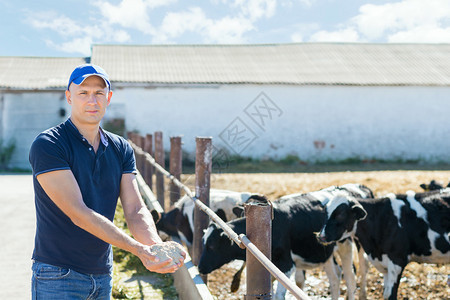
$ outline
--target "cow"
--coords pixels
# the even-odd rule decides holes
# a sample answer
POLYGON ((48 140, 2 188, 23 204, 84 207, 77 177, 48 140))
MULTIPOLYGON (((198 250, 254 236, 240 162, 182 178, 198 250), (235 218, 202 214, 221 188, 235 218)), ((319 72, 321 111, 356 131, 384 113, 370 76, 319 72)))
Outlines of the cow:
MULTIPOLYGON (((450 263, 450 244, 449 240, 450 224, 450 189, 419 193, 409 191, 404 194, 389 194, 384 197, 375 199, 364 199, 344 194, 339 194, 326 204, 327 220, 317 237, 323 244, 333 243, 351 236, 360 244, 368 259, 384 276, 384 283, 383 298, 388 299, 397 299, 397 294, 402 273, 407 264, 412 261, 420 263, 450 263)), ((361 286, 360 299, 366 299, 365 282, 361 286)))
MULTIPOLYGON (((433 179, 434 180, 431 180, 429 184, 424 183, 420 184, 420 186, 424 191, 428 191, 439 190, 444 188, 443 184, 440 183, 433 179)), ((450 182, 449 182, 446 187, 450 187, 450 182)))
MULTIPOLYGON (((171 236, 179 237, 189 248, 192 245, 193 239, 194 224, 193 219, 195 205, 193 201, 189 196, 185 195, 175 203, 173 209, 166 213, 159 213, 155 210, 151 211, 157 229, 171 236)), ((210 192, 209 206, 220 218, 226 221, 236 218, 233 212, 234 207, 247 201, 253 193, 247 192, 238 192, 225 190, 211 189, 210 192)))
MULTIPOLYGON (((273 202, 272 241, 272 261, 288 278, 294 271, 296 284, 302 289, 304 282, 304 270, 323 266, 330 281, 332 299, 338 299, 339 293, 340 272, 334 261, 333 254, 337 252, 341 258, 345 281, 346 279, 348 298, 353 300, 356 289, 356 283, 351 262, 353 245, 351 240, 345 240, 337 246, 334 242, 325 246, 317 241, 316 234, 326 222, 326 216, 324 205, 339 191, 351 195, 362 197, 374 197, 369 188, 358 184, 348 184, 340 187, 334 186, 318 191, 302 194, 287 195, 273 202)), ((203 251, 198 266, 199 273, 207 274, 236 259, 245 260, 246 252, 229 239, 223 231, 215 223, 211 223, 203 236, 203 251)), ((227 223, 237 234, 246 233, 246 218, 242 217, 231 221, 227 223)), ((274 298, 283 300, 287 289, 279 283, 274 298)), ((263 201, 262 196, 253 196, 247 201, 252 201, 253 197, 263 201)))

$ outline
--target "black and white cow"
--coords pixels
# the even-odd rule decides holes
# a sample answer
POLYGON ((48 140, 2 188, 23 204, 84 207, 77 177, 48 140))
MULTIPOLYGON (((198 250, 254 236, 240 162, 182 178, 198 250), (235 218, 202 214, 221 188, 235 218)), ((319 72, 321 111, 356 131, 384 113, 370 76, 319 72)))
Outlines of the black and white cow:
MULTIPOLYGON (((420 184, 420 187, 426 191, 430 191, 443 189, 444 188, 443 184, 440 183, 433 179, 428 184, 424 183, 420 184)), ((450 187, 450 182, 449 182, 446 187, 450 187)))
MULTIPOLYGON (((382 198, 376 199, 361 199, 342 194, 335 196, 326 206, 328 220, 318 235, 318 239, 326 244, 344 239, 350 236, 354 236, 356 241, 361 245, 369 260, 384 276, 384 291, 383 295, 385 299, 396 299, 402 271, 410 261, 429 263, 450 263, 450 244, 449 240, 450 224, 450 189, 441 190, 417 194, 409 190, 406 194, 389 194, 382 198)), ((362 283, 360 299, 365 298, 365 283, 362 283)))
MULTIPOLYGON (((195 203, 186 195, 175 203, 173 209, 166 213, 159 213, 155 210, 152 211, 152 215, 157 229, 171 236, 179 237, 187 246, 191 246, 193 239, 194 224, 193 219, 195 203)), ((234 207, 247 201, 252 194, 248 192, 238 192, 225 190, 211 189, 210 192, 210 200, 209 207, 220 217, 225 221, 233 219, 237 217, 233 212, 234 207)))
MULTIPOLYGON (((302 288, 304 283, 304 270, 323 266, 330 281, 332 299, 338 299, 339 293, 340 272, 334 262, 333 255, 336 250, 341 258, 349 299, 354 299, 356 284, 352 266, 352 243, 349 239, 339 244, 339 248, 335 243, 324 245, 318 242, 316 234, 326 222, 326 215, 324 206, 338 191, 350 195, 362 197, 372 197, 372 192, 367 187, 357 184, 350 184, 339 187, 330 187, 322 190, 304 194, 297 194, 285 196, 273 202, 274 218, 272 222, 272 262, 284 273, 289 277, 295 271, 295 280, 298 286, 302 288)), ((234 243, 216 224, 212 223, 207 229, 203 238, 203 250, 198 267, 200 273, 207 274, 229 262, 236 259, 245 260, 246 252, 234 243)), ((246 233, 246 217, 231 221, 227 223, 237 234, 246 233)), ((286 289, 280 283, 274 296, 275 299, 284 299, 286 289)))

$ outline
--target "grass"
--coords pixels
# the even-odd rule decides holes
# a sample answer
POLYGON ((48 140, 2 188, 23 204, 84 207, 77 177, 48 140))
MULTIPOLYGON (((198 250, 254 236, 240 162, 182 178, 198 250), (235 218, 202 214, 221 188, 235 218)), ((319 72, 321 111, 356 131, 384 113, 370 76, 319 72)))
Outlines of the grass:
MULTIPOLYGON (((432 163, 419 160, 406 160, 401 158, 388 160, 375 158, 368 158, 352 157, 340 160, 329 160, 305 161, 294 155, 288 155, 280 159, 256 159, 248 157, 234 156, 213 157, 212 168, 212 172, 216 174, 225 173, 300 173, 331 172, 354 171, 381 171, 404 170, 450 170, 450 162, 438 162, 432 163)), ((195 163, 188 157, 183 157, 183 174, 190 174, 195 173, 195 163)))
MULTIPOLYGON (((305 173, 328 172, 357 171, 380 171, 409 170, 450 170, 450 162, 446 161, 440 161, 432 162, 420 159, 405 159, 399 158, 393 159, 367 158, 357 157, 357 156, 339 160, 326 159, 314 161, 305 161, 295 155, 288 155, 279 159, 261 159, 228 154, 223 152, 217 153, 213 152, 212 171, 215 174, 228 173, 305 173)), ((182 163, 182 168, 183 174, 195 174, 195 157, 191 154, 183 152, 182 163)), ((14 168, 16 169, 0 169, 0 174, 31 174, 30 170, 14 168)), ((166 159, 165 163, 167 170, 170 163, 170 155, 168 152, 164 154, 166 159)))
MULTIPOLYGON (((139 258, 132 254, 123 250, 113 246, 113 257, 114 261, 113 270, 113 288, 112 295, 113 299, 161 299, 174 300, 178 299, 178 295, 173 283, 173 276, 170 274, 160 274, 148 271, 143 265, 139 258)), ((130 234, 125 221, 121 204, 119 202, 114 220, 114 223, 128 234, 130 234)))

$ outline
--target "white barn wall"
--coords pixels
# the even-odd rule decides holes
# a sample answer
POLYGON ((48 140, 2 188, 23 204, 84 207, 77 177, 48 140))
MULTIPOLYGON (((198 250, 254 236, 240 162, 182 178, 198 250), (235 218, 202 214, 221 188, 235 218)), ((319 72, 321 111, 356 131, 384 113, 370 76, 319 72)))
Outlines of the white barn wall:
POLYGON ((128 87, 114 90, 110 115, 117 114, 125 116, 127 130, 136 130, 143 134, 163 131, 165 148, 169 147, 168 136, 183 135, 183 149, 189 152, 195 152, 195 136, 212 136, 214 146, 226 146, 219 136, 237 116, 257 135, 256 139, 245 149, 237 152, 244 156, 282 158, 289 154, 296 155, 304 160, 337 160, 349 158, 412 159, 421 159, 431 161, 450 161, 450 140, 445 138, 450 132, 448 113, 450 106, 448 99, 450 87, 417 87, 405 86, 401 87, 335 86, 295 86, 277 85, 273 86, 251 85, 224 85, 212 86, 159 87, 151 88, 128 87), (277 111, 270 121, 268 117, 262 130, 243 111, 262 91, 283 111, 279 117, 277 111))
MULTIPOLYGON (((338 160, 348 158, 415 159, 450 162, 450 140, 445 137, 450 136, 448 112, 450 108, 450 87, 375 87, 335 86, 303 86, 223 85, 219 86, 202 86, 135 88, 115 88, 111 105, 108 109, 107 118, 117 117, 126 119, 127 130, 137 130, 142 134, 160 131, 164 133, 165 149, 169 149, 169 136, 182 135, 185 151, 195 153, 195 136, 212 136, 214 146, 223 147, 234 153, 219 136, 238 117, 256 134, 256 138, 244 149, 237 149, 240 155, 262 158, 269 157, 279 159, 289 154, 296 155, 304 160, 338 160), (264 128, 259 128, 244 111, 261 93, 265 93, 283 112, 274 111, 271 120, 267 118, 264 128)), ((28 156, 29 147, 38 133, 65 120, 71 110, 64 98, 64 90, 43 92, 1 92, 0 137, 7 142, 11 139, 16 139, 16 149, 9 167, 29 169, 28 156), (66 108, 67 114, 63 118, 59 114, 59 108, 66 108)))
POLYGON ((64 91, 60 92, 27 92, 3 93, 3 114, 0 122, 3 129, 2 137, 5 142, 15 141, 16 148, 10 162, 10 167, 14 167, 24 169, 31 169, 28 159, 29 149, 35 137, 42 131, 50 127, 57 125, 68 116, 61 117, 59 112, 60 108, 66 108, 67 116, 69 111, 64 96, 64 91))

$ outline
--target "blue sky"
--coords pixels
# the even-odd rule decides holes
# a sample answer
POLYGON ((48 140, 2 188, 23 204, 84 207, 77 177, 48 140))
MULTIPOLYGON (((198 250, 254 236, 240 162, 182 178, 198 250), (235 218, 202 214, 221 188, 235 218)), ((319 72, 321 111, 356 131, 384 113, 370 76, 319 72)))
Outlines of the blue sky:
POLYGON ((0 56, 47 56, 51 57, 90 56, 91 44, 215 44, 321 42, 405 43, 450 43, 450 0, 369 0, 207 0, 203 1, 177 0, 37 0, 0 0, 0 56))

